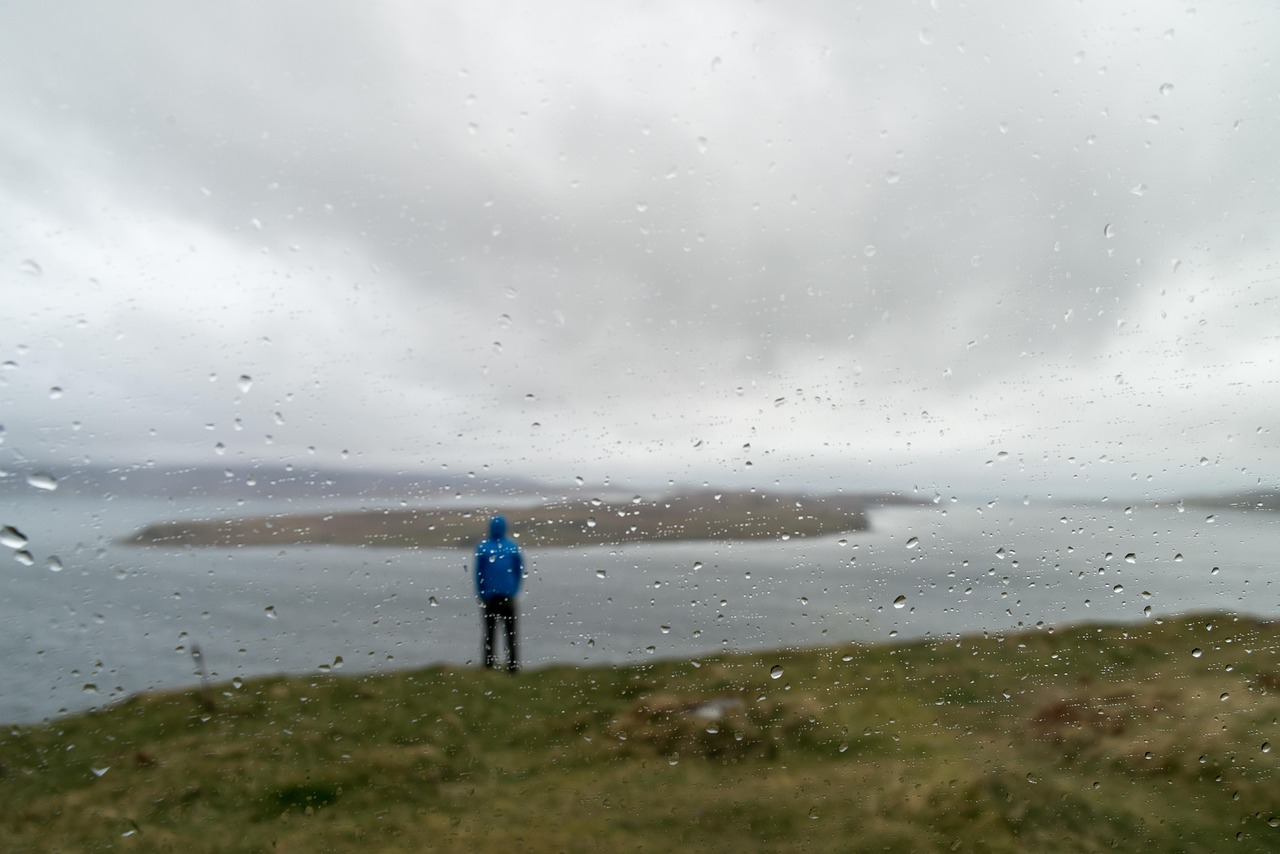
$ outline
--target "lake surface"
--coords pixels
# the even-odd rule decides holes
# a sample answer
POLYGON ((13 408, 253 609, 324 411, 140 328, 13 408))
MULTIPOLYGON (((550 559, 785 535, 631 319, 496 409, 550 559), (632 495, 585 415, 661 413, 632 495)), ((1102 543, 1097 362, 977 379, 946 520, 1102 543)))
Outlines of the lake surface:
MULTIPOLYGON (((1280 595, 1272 560, 1280 541, 1280 514, 1115 506, 961 502, 873 511, 871 531, 816 539, 727 543, 671 543, 535 550, 526 555, 531 572, 519 602, 524 664, 633 662, 716 652, 1059 626, 1086 620, 1132 621, 1210 608, 1280 618, 1280 595)), ((0 525, 20 530, 28 544, 0 546, 4 589, 0 643, 0 722, 31 721, 114 702, 137 692, 199 683, 191 646, 198 645, 215 681, 273 673, 371 672, 440 663, 473 664, 479 651, 479 625, 466 552, 319 546, 213 549, 122 546, 115 540, 158 520, 397 506, 392 502, 237 502, 106 501, 34 490, 27 496, 0 499, 0 525)))

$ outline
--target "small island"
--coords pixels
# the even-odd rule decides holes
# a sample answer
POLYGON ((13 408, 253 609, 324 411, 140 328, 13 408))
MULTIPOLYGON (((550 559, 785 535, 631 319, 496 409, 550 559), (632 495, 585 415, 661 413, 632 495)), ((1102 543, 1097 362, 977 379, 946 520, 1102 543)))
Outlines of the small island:
POLYGON ((843 494, 811 495, 698 491, 651 499, 561 501, 533 506, 499 507, 384 509, 229 519, 160 522, 146 527, 124 540, 125 544, 208 547, 263 546, 318 544, 414 548, 468 548, 484 534, 488 517, 498 512, 506 516, 518 541, 531 547, 565 547, 657 541, 707 541, 783 539, 851 533, 869 529, 867 510, 875 506, 927 503, 897 495, 843 494))

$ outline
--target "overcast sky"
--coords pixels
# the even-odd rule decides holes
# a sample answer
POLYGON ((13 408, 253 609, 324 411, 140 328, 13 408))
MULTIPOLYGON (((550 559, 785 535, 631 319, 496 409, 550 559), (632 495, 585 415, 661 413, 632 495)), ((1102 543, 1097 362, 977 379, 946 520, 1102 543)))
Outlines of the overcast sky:
POLYGON ((6 3, 0 6, 0 439, 0 467, 66 467, 77 462, 337 465, 522 474, 561 482, 883 488, 1102 496, 1273 485, 1280 466, 1280 67, 1280 11, 1274 3, 1093 2, 725 3, 6 3))

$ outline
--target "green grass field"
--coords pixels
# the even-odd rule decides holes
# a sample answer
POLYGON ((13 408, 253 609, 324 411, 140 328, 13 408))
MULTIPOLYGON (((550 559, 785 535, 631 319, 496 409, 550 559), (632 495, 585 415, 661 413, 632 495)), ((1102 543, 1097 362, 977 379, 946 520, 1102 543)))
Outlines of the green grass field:
POLYGON ((32 727, 7 727, 0 744, 0 851, 672 851, 1280 851, 1280 786, 1272 744, 1280 746, 1280 627, 1222 614, 1117 626, 1095 625, 894 645, 856 645, 719 656, 623 667, 553 667, 512 675, 442 667, 377 676, 324 675, 254 680, 197 691, 136 697, 112 708, 32 727))

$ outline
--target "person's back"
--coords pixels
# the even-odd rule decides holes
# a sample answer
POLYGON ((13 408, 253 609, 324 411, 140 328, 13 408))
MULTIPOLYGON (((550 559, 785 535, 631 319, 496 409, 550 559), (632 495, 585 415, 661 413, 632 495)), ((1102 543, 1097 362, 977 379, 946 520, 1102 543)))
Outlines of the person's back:
POLYGON ((484 629, 482 651, 485 668, 492 668, 495 664, 494 636, 497 622, 502 621, 508 649, 508 669, 514 673, 518 668, 515 625, 516 621, 515 598, 519 592, 523 575, 523 560, 519 545, 506 537, 506 519, 499 515, 490 519, 489 537, 477 544, 475 551, 475 587, 481 606, 484 629))

